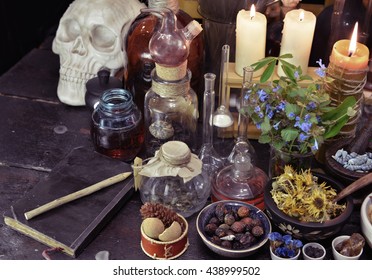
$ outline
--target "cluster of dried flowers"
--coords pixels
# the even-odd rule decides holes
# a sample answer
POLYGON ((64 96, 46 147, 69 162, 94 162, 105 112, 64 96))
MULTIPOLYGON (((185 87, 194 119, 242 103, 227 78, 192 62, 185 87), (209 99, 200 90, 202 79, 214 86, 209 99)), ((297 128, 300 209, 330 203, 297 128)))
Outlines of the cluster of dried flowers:
POLYGON ((326 182, 318 183, 318 178, 312 174, 310 169, 297 172, 290 166, 286 165, 284 170, 284 173, 276 178, 272 185, 271 193, 273 198, 279 209, 288 215, 297 218, 301 221, 310 222, 324 222, 334 218, 341 214, 346 207, 346 205, 333 202, 333 200, 337 194, 336 190, 326 184, 326 182))

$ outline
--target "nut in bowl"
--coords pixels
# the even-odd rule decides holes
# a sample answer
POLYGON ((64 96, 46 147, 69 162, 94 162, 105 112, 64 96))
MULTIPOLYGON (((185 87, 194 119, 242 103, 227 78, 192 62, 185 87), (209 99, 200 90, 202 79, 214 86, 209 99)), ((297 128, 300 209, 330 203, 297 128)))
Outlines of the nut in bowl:
POLYGON ((185 218, 169 208, 159 203, 153 203, 147 202, 142 206, 140 211, 142 216, 141 231, 141 248, 145 254, 154 259, 175 259, 184 253, 187 249, 189 245, 187 234, 188 234, 188 224, 185 218))
POLYGON ((349 219, 353 210, 353 202, 351 197, 347 197, 338 202, 333 208, 329 209, 329 203, 336 194, 342 190, 342 185, 328 176, 323 174, 312 172, 309 169, 300 174, 285 168, 285 172, 280 176, 269 181, 268 185, 265 189, 264 197, 266 212, 272 222, 284 233, 290 234, 299 239, 305 239, 309 241, 325 239, 338 233, 349 219), (286 197, 292 197, 285 202, 291 202, 292 207, 290 208, 291 212, 287 214, 286 204, 281 204, 279 191, 283 191, 286 197), (296 194, 291 193, 294 189, 298 190, 299 186, 305 188, 301 192, 302 198, 298 199, 296 194), (287 174, 292 178, 297 178, 292 181, 282 177, 283 174, 287 174), (275 185, 276 180, 281 180, 279 186, 275 185), (319 189, 320 185, 325 191, 325 193, 319 189), (304 178, 298 178, 299 174, 304 178), (307 202, 307 206, 302 204, 307 202), (295 189, 294 185, 298 186, 295 189))
POLYGON ((268 235, 272 229, 270 221, 264 212, 255 206, 240 201, 230 200, 224 200, 211 203, 201 210, 197 217, 196 223, 196 227, 199 235, 208 248, 214 252, 224 257, 237 258, 245 257, 253 254, 261 248, 268 240, 268 235))

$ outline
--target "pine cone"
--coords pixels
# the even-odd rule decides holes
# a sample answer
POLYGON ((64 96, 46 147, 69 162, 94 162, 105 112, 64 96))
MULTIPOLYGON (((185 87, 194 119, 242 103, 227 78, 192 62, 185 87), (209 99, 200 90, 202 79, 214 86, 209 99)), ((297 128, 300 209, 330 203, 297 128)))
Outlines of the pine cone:
POLYGON ((177 214, 174 210, 171 209, 160 203, 156 203, 146 202, 146 203, 142 205, 140 211, 143 220, 144 219, 154 217, 158 218, 162 221, 166 228, 167 227, 168 227, 175 221, 179 222, 182 228, 183 229, 184 229, 184 225, 182 220, 177 214))

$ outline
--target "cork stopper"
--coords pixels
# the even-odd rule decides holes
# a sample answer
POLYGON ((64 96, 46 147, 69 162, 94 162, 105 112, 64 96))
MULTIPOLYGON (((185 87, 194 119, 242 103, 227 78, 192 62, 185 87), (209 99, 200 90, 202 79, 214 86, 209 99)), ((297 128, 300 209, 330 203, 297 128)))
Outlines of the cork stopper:
POLYGON ((157 76, 164 80, 171 81, 177 81, 182 79, 186 76, 187 72, 187 60, 180 65, 175 67, 163 66, 157 63, 155 63, 157 76))
POLYGON ((189 148, 184 142, 178 141, 169 141, 164 144, 161 147, 155 154, 155 156, 149 160, 147 164, 136 168, 140 168, 139 174, 140 176, 153 177, 176 176, 183 178, 184 182, 186 182, 199 175, 202 171, 202 162, 197 155, 193 154, 189 148))
POLYGON ((161 150, 164 160, 173 165, 181 165, 186 164, 190 161, 191 157, 191 151, 187 145, 183 142, 179 141, 169 141, 162 145, 161 150))

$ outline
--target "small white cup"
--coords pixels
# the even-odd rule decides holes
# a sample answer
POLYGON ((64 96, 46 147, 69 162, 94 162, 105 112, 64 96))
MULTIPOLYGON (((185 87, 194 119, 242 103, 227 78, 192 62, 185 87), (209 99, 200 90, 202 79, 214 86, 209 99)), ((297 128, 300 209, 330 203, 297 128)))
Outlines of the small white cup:
POLYGON ((335 248, 335 246, 341 242, 351 237, 347 235, 341 235, 343 236, 339 236, 333 239, 332 244, 332 249, 333 255, 335 260, 358 260, 362 254, 363 252, 363 247, 362 249, 358 255, 354 256, 351 257, 340 254, 335 248))
POLYGON ((313 242, 311 242, 306 244, 302 247, 303 259, 306 260, 320 260, 324 259, 325 255, 326 255, 326 251, 324 247, 319 243, 313 242), (306 254, 306 248, 309 248, 307 247, 312 247, 321 249, 323 252, 321 256, 319 257, 312 257, 306 254))

